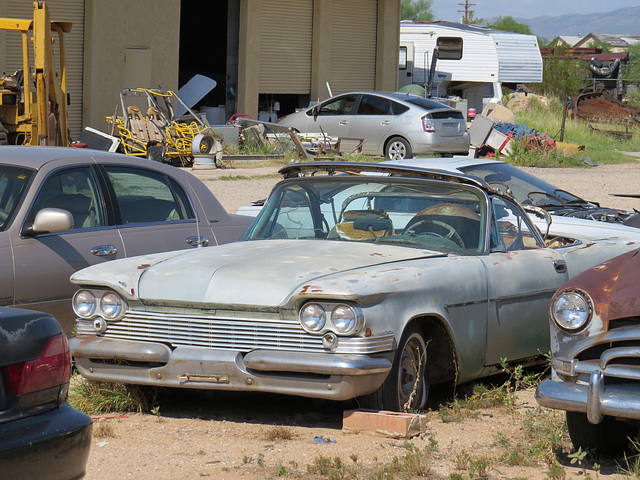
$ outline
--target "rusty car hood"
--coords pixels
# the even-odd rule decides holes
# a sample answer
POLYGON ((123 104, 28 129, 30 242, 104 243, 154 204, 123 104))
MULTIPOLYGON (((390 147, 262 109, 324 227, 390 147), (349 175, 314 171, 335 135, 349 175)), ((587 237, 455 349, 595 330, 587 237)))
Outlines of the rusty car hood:
POLYGON ((298 288, 304 289, 306 284, 316 279, 350 270, 412 259, 447 255, 441 252, 396 246, 359 243, 306 240, 268 240, 262 241, 240 242, 211 249, 203 249, 190 255, 167 260, 146 270, 142 276, 138 287, 140 298, 144 300, 162 299, 162 302, 194 304, 208 303, 245 304, 249 298, 253 305, 277 305, 298 288))
POLYGON ((259 240, 238 242, 195 250, 170 252, 114 261, 80 270, 72 276, 72 282, 77 284, 109 287, 117 290, 127 298, 139 298, 145 302, 160 305, 189 305, 218 304, 233 305, 246 304, 248 299, 255 305, 277 305, 295 290, 311 289, 314 280, 356 269, 422 258, 448 256, 443 252, 403 246, 352 242, 305 240, 259 240))

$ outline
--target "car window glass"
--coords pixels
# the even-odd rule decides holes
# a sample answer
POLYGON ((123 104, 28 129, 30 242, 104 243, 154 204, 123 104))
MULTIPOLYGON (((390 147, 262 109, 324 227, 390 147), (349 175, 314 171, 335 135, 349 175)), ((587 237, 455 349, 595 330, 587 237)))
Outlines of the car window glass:
POLYGON ((157 222, 167 222, 195 218, 194 214, 187 196, 183 189, 174 181, 159 173, 137 168, 110 165, 105 168, 117 198, 122 224, 157 222))
POLYGON ((356 102, 356 96, 347 95, 336 99, 321 105, 318 112, 319 115, 346 115, 351 114, 354 106, 356 102))
POLYGON ((495 196, 493 200, 494 224, 493 222, 492 242, 497 241, 502 247, 508 251, 529 249, 542 247, 537 238, 534 234, 526 219, 526 214, 524 214, 512 203, 504 199, 495 196))
POLYGON ((363 95, 357 110, 357 114, 362 115, 388 115, 392 114, 392 108, 391 101, 387 98, 371 95, 363 95))
POLYGON ((59 170, 50 175, 43 184, 34 203, 32 213, 33 217, 40 210, 44 208, 56 208, 69 211, 73 215, 74 223, 74 230, 106 225, 104 210, 99 188, 93 169, 88 166, 59 170))
POLYGON ((20 202, 33 171, 13 166, 1 165, 0 168, 0 231, 5 229, 9 221, 20 202))

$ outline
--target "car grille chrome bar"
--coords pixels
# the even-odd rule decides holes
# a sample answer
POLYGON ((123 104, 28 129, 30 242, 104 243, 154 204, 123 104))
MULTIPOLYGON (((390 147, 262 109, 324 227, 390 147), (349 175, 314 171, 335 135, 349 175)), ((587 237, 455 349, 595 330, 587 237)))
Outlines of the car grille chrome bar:
MULTIPOLYGON (((151 312, 128 311, 122 320, 115 322, 109 322, 103 337, 108 338, 165 343, 173 347, 184 346, 236 350, 244 353, 257 349, 315 352, 329 352, 322 344, 322 336, 312 335, 305 331, 297 321, 214 316, 181 314, 166 314, 151 312)), ((390 351, 394 348, 395 338, 392 333, 379 336, 369 337, 339 337, 338 347, 332 353, 347 354, 372 354, 390 351)), ((95 334, 91 322, 79 320, 77 334, 82 335, 95 334)))

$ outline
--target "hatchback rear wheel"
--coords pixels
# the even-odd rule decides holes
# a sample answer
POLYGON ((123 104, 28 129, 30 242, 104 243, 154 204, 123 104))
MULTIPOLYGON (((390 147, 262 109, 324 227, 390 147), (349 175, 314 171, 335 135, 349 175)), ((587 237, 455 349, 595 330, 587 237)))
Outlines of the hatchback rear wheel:
POLYGON ((406 158, 412 158, 413 154, 411 146, 407 140, 401 137, 397 136, 391 138, 387 144, 385 151, 385 156, 392 160, 402 160, 406 158))

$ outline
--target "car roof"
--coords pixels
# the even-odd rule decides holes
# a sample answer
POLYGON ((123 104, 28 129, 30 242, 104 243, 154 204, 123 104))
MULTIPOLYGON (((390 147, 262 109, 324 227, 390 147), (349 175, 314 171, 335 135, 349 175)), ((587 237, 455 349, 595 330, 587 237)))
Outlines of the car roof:
POLYGON ((311 162, 307 163, 293 163, 281 168, 279 172, 286 178, 294 178, 309 175, 313 175, 321 171, 331 175, 338 173, 388 175, 425 178, 435 180, 459 183, 477 187, 489 193, 502 193, 493 189, 483 180, 475 176, 429 168, 402 165, 392 166, 386 163, 344 162, 311 162))
POLYGON ((88 161, 102 162, 111 160, 121 164, 124 161, 142 166, 153 167, 156 169, 164 170, 165 165, 142 157, 135 157, 99 150, 82 148, 51 146, 0 146, 0 151, 1 155, 0 164, 8 164, 21 166, 38 170, 48 163, 60 160, 80 158, 84 158, 88 161))
POLYGON ((408 102, 415 106, 422 106, 425 108, 434 109, 438 108, 454 110, 454 108, 446 104, 437 101, 433 99, 414 94, 401 92, 364 91, 352 91, 330 97, 333 98, 345 95, 356 95, 367 94, 390 98, 402 102, 408 102), (409 102, 409 100, 418 100, 422 105, 416 104, 418 103, 409 102))
POLYGON ((508 163, 506 162, 484 158, 475 158, 471 156, 462 157, 454 156, 456 157, 428 158, 414 158, 399 160, 388 160, 380 163, 393 166, 402 166, 435 169, 439 169, 447 171, 455 171, 465 167, 483 165, 502 165, 508 163))

